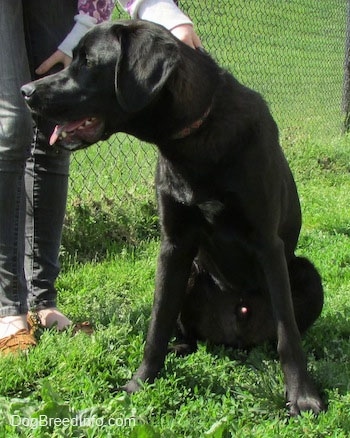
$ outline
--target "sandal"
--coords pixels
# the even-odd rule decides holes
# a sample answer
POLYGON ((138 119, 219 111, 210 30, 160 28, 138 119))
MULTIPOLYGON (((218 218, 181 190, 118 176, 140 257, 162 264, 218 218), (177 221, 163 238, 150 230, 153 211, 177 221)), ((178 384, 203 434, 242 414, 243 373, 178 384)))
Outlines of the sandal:
POLYGON ((87 335, 91 335, 94 333, 94 329, 91 323, 87 321, 84 322, 73 324, 72 329, 72 334, 73 336, 80 332, 84 333, 87 335))
POLYGON ((12 335, 8 336, 4 338, 0 339, 0 356, 5 356, 11 354, 11 353, 26 352, 31 348, 36 346, 36 341, 32 333, 25 329, 22 329, 12 335))
MULTIPOLYGON (((53 327, 46 327, 42 324, 38 314, 34 311, 30 311, 27 315, 27 320, 30 333, 33 334, 38 330, 51 329, 53 327)), ((80 332, 82 332, 90 336, 94 331, 93 327, 91 323, 87 321, 83 322, 70 325, 60 330, 61 332, 72 329, 72 334, 73 336, 80 332)))
POLYGON ((42 325, 39 317, 37 313, 35 312, 29 311, 27 314, 27 321, 28 327, 30 334, 34 336, 35 333, 39 330, 43 330, 44 327, 42 325))

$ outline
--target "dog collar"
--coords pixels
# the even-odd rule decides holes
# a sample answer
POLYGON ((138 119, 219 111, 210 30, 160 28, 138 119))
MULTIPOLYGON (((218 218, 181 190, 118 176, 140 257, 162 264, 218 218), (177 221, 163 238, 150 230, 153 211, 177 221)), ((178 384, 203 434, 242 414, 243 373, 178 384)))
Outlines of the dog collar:
POLYGON ((187 126, 177 133, 171 137, 174 140, 182 139, 190 135, 201 127, 207 118, 210 112, 211 108, 210 106, 203 115, 189 126, 187 126))

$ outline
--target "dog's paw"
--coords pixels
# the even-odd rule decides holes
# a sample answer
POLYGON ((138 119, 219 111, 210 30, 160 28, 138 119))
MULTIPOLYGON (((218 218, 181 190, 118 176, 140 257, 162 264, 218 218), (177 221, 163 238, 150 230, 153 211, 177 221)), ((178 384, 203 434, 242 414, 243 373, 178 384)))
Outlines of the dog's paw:
POLYGON ((297 400, 298 401, 293 402, 291 401, 287 402, 287 406, 288 410, 290 416, 297 416, 306 411, 310 411, 317 415, 321 412, 325 410, 325 406, 320 398, 302 397, 297 400))
POLYGON ((189 355, 197 351, 197 345, 185 343, 177 343, 179 344, 175 344, 168 347, 168 353, 173 353, 177 356, 182 357, 189 355))
POLYGON ((132 394, 138 392, 141 388, 141 386, 139 382, 133 379, 131 379, 127 384, 120 387, 120 390, 125 392, 129 394, 132 394))
POLYGON ((321 412, 326 410, 325 405, 315 389, 311 386, 301 391, 293 391, 290 397, 287 396, 287 403, 286 403, 290 416, 297 416, 306 411, 310 411, 317 415, 321 412))

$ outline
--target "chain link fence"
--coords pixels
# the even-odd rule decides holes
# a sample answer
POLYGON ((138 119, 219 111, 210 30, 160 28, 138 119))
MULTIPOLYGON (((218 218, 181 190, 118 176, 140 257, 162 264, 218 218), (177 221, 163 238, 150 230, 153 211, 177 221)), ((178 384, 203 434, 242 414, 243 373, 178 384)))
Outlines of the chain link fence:
MULTIPOLYGON (((296 141, 301 138, 310 138, 314 141, 326 141, 341 134, 343 119, 342 106, 347 13, 347 0, 240 0, 183 0, 178 2, 181 9, 191 17, 206 49, 220 65, 232 72, 241 82, 257 90, 265 97, 280 128, 282 143, 296 141)), ((156 152, 154 147, 122 134, 118 134, 107 141, 73 154, 71 170, 70 207, 87 201, 95 205, 88 213, 93 215, 101 207, 100 202, 118 204, 120 212, 127 205, 139 210, 154 203, 153 180, 156 152)), ((116 8, 114 18, 128 18, 116 8)))

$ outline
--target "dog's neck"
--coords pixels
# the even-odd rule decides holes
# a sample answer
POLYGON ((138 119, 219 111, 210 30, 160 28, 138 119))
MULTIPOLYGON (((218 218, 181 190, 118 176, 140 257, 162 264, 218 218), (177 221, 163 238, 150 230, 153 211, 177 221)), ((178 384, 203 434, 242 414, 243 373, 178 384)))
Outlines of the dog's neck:
POLYGON ((218 67, 208 55, 199 50, 194 51, 185 45, 183 47, 181 60, 177 70, 167 85, 171 96, 168 101, 173 103, 173 124, 174 130, 172 131, 171 140, 177 140, 184 139, 200 130, 207 120, 211 112, 213 105, 213 101, 217 86, 220 70, 218 67))

